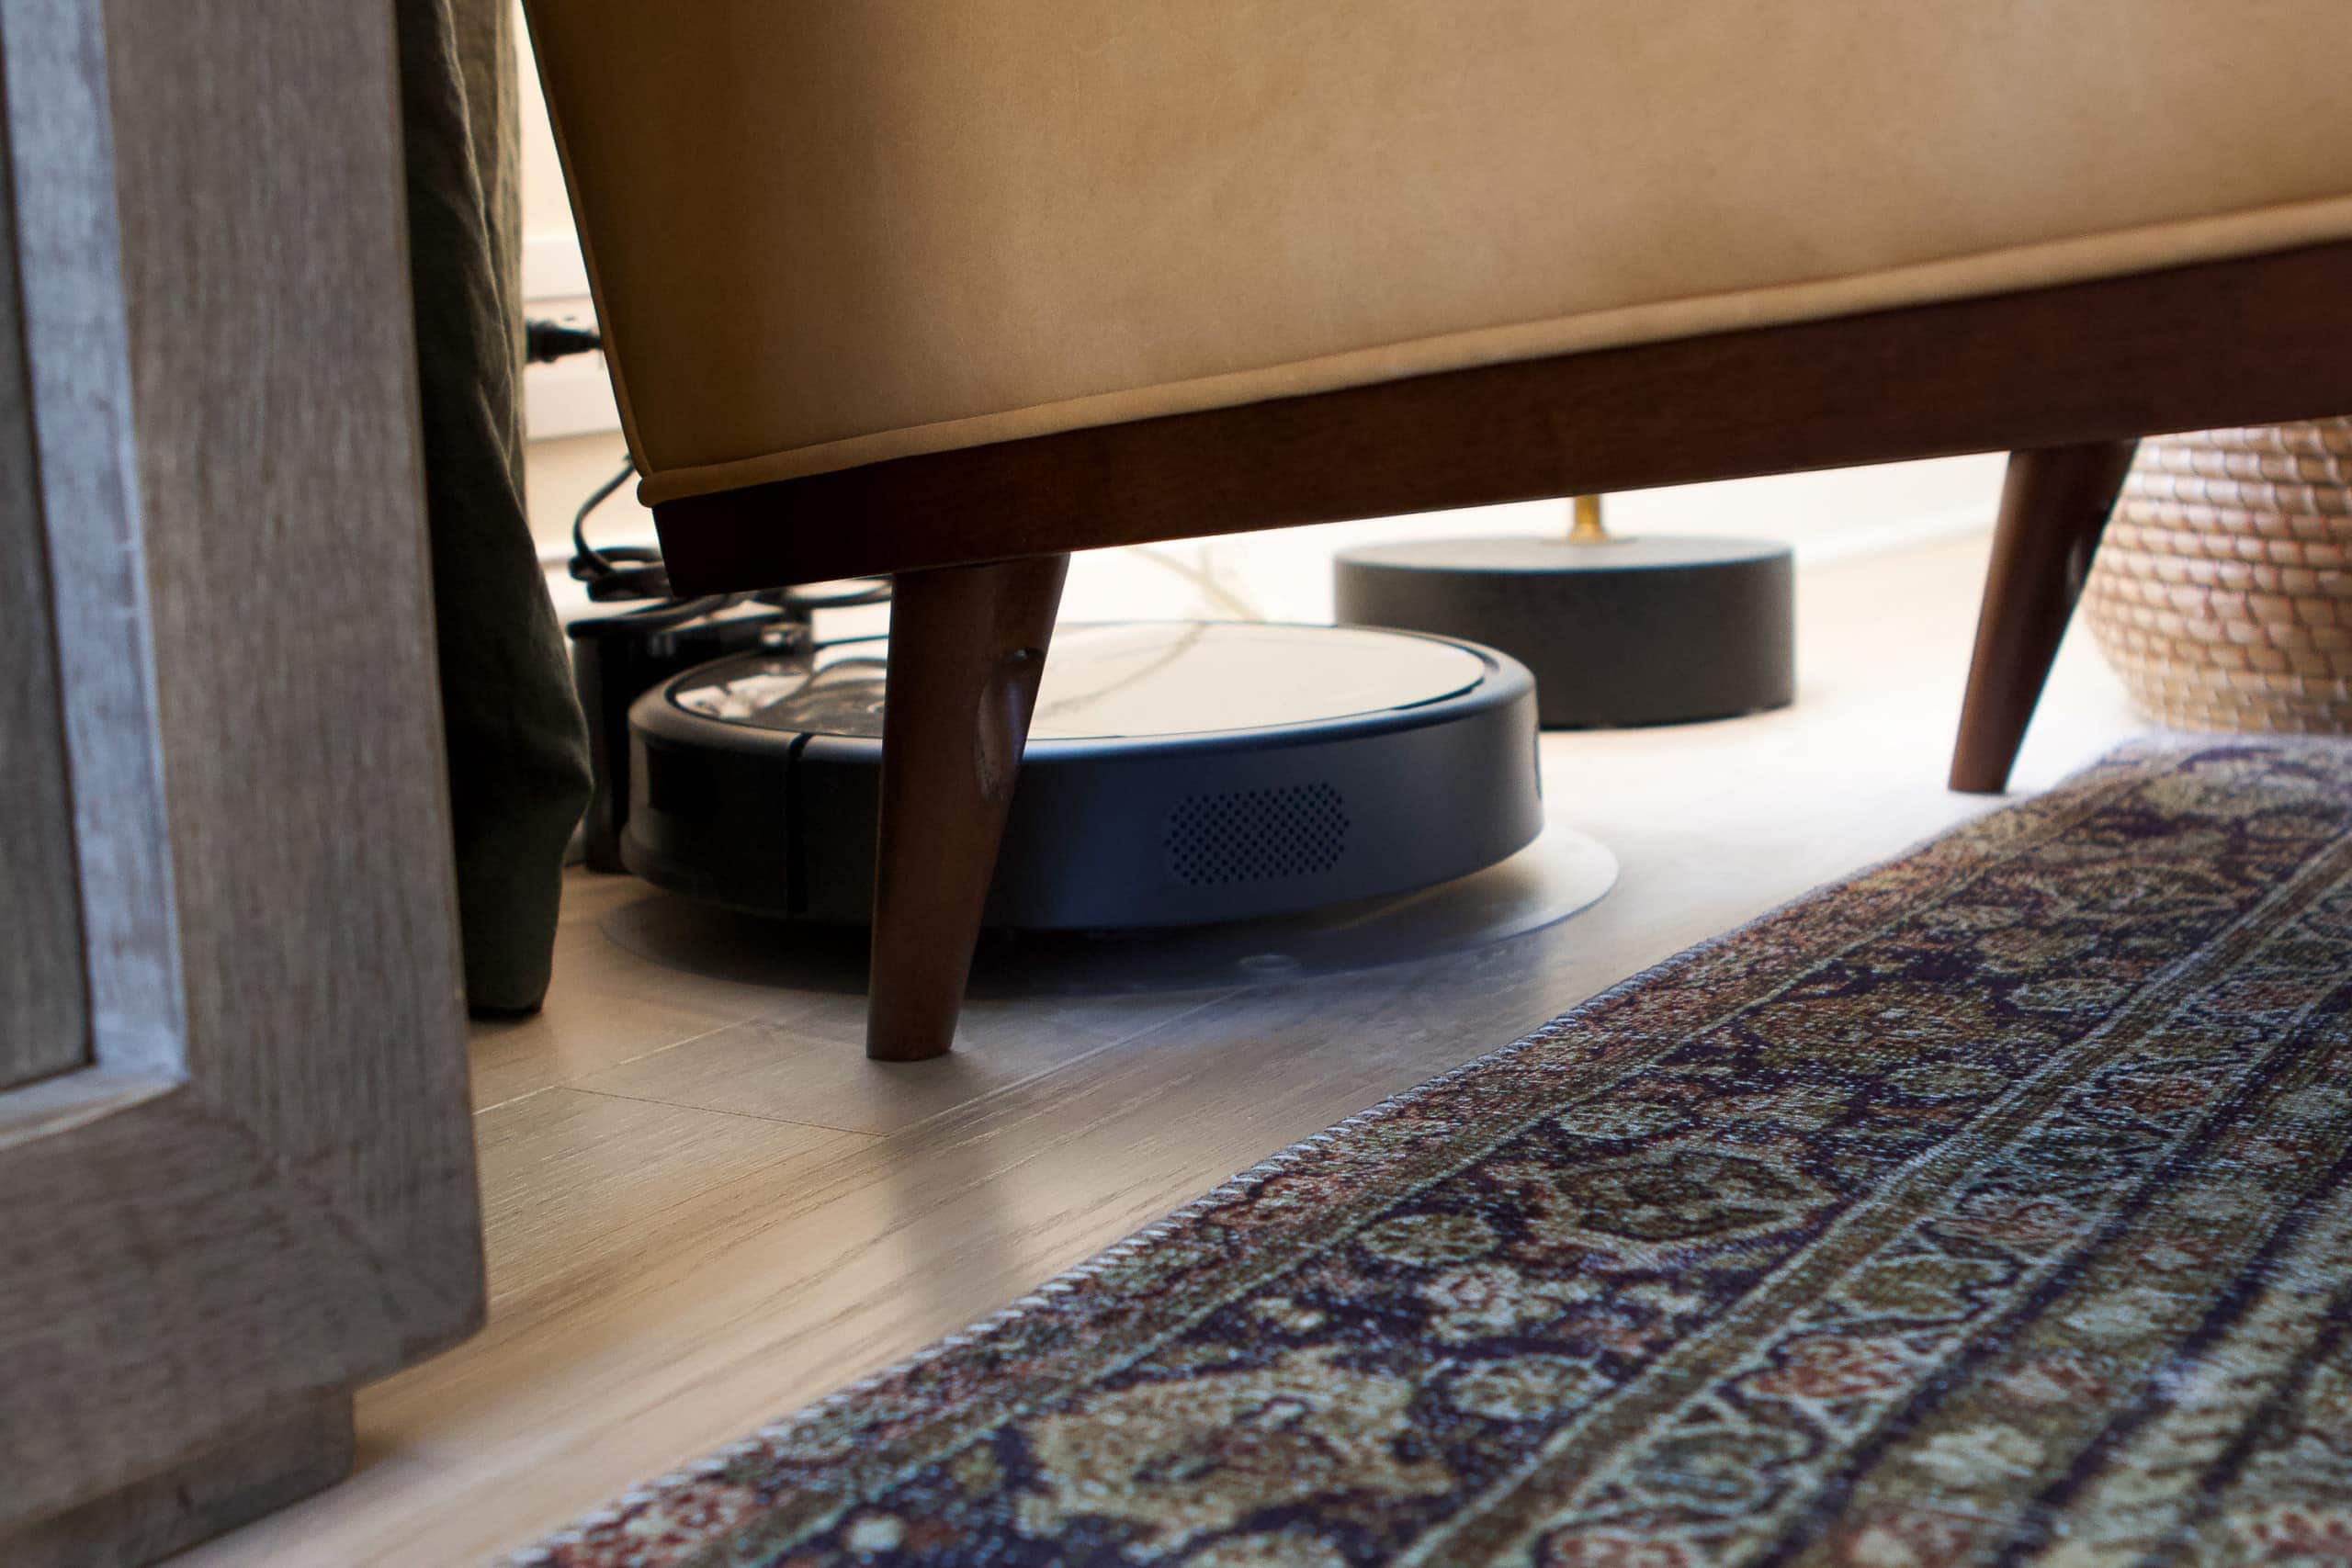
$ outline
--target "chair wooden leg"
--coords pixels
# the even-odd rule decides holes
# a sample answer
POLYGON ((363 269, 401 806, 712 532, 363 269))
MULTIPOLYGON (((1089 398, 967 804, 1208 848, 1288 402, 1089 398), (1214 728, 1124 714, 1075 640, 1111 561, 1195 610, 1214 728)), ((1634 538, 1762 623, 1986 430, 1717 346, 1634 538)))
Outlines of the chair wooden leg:
POLYGON ((2017 451, 2009 458, 1951 775, 1950 787, 1967 794, 2003 792, 2109 516, 2130 467, 2137 443, 2127 439, 2017 451))
POLYGON ((881 1061, 915 1061, 941 1055, 950 1049, 1067 568, 1067 554, 901 574, 895 581, 884 721, 884 752, 868 1005, 867 1055, 881 1061))

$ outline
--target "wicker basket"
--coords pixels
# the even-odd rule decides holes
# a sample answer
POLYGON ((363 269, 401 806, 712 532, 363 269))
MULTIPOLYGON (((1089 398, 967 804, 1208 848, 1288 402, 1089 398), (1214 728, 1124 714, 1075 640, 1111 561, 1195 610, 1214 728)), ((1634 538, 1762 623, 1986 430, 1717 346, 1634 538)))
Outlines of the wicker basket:
POLYGON ((2352 733, 2352 417, 2326 421, 2154 438, 2143 442, 2088 577, 2082 605, 2097 640, 2142 709, 2162 723, 2194 729, 2352 733))

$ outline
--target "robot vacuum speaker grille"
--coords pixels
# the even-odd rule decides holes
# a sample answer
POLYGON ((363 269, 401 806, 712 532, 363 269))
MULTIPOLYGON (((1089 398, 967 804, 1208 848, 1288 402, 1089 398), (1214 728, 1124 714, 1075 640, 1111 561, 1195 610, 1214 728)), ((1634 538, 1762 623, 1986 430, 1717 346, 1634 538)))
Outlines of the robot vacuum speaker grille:
POLYGON ((1170 869, 1179 880, 1192 886, 1212 886, 1321 874, 1335 869, 1346 851, 1349 823, 1342 795, 1327 782, 1313 784, 1187 795, 1170 814, 1166 834, 1170 869))

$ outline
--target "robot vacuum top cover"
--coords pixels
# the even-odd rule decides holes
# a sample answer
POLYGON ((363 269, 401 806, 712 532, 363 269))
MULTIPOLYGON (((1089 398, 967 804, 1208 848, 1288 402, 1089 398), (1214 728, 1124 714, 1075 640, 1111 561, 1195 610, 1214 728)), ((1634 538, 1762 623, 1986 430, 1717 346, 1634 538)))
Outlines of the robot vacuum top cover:
MULTIPOLYGON (((1523 667, 1488 649, 1453 639, 1364 628, 1233 623, 1127 623, 1058 628, 1049 656, 987 913, 990 925, 1028 929, 1121 929, 1251 918, 1430 886, 1492 865, 1532 840, 1541 828, 1533 682, 1523 667)), ((631 708, 631 796, 621 852, 631 871, 672 889, 759 912, 831 921, 863 922, 870 910, 887 639, 834 642, 814 656, 750 653, 707 663, 646 693, 631 708)))

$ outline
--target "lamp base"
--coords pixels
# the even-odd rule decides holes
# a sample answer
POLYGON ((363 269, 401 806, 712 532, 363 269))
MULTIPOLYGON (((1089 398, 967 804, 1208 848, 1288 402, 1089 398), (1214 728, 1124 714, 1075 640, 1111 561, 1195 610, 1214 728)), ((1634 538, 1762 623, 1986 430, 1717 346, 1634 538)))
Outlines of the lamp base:
POLYGON ((1794 694, 1792 556, 1787 546, 1748 539, 1663 536, 1581 541, 1529 537, 1417 541, 1347 549, 1335 559, 1336 618, 1341 623, 1412 630, 1482 642, 1519 659, 1536 677, 1539 722, 1545 728, 1630 727, 1725 717, 1789 705, 1794 694))

